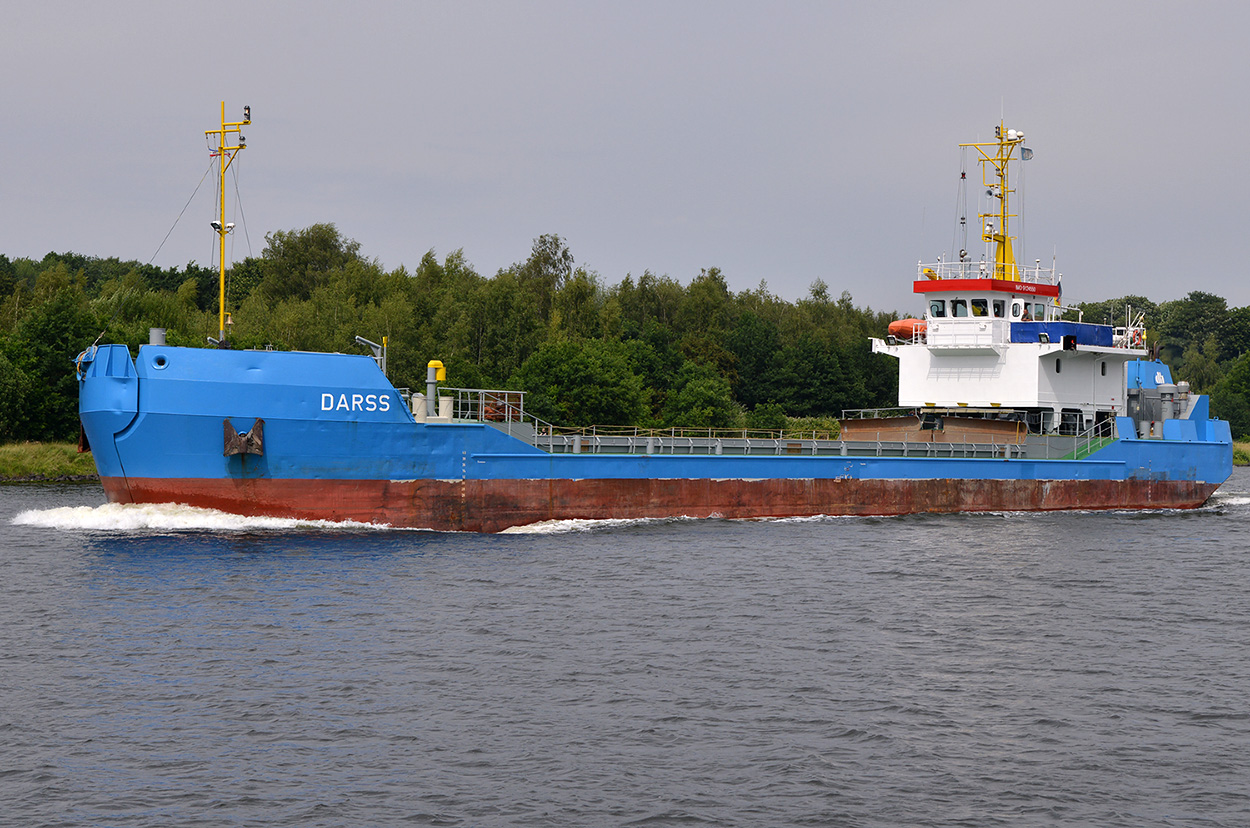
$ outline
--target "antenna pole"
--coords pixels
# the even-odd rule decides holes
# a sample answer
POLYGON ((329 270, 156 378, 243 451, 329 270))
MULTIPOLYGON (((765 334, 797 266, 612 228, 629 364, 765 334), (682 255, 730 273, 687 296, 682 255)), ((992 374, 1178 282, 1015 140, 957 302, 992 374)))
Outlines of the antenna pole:
POLYGON ((1024 142, 1024 134, 1014 129, 1008 130, 1002 120, 995 130, 995 142, 961 144, 960 147, 973 147, 980 153, 984 185, 990 197, 999 199, 997 209, 989 209, 979 216, 982 223, 982 241, 995 243, 994 269, 993 278, 1004 280, 1018 281, 1022 278, 1015 261, 1012 245, 1013 238, 1009 231, 1009 221, 1017 215, 1010 212, 1009 201, 1012 191, 1009 181, 1009 163, 1014 160, 1023 160, 1028 154, 1023 149, 1020 158, 1013 158, 1014 150, 1024 142))
POLYGON ((225 265, 226 236, 234 227, 225 221, 225 176, 227 170, 240 150, 246 147, 245 138, 241 133, 241 127, 250 124, 250 106, 244 106, 243 120, 236 122, 225 122, 225 102, 221 101, 220 128, 205 131, 206 138, 216 139, 216 149, 211 152, 212 156, 217 158, 219 169, 218 199, 220 208, 218 220, 212 222, 213 229, 219 236, 219 343, 226 343, 225 322, 226 318, 225 265), (227 137, 230 133, 238 136, 238 144, 230 145, 227 137))

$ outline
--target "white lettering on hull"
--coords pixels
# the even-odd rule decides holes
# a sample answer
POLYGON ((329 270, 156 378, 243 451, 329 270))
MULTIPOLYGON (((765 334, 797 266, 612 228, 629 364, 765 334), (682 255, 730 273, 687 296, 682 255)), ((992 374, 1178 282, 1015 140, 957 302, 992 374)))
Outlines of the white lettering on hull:
POLYGON ((336 397, 333 393, 326 392, 321 394, 320 407, 322 411, 343 411, 388 412, 390 408, 390 399, 388 394, 340 394, 336 397))

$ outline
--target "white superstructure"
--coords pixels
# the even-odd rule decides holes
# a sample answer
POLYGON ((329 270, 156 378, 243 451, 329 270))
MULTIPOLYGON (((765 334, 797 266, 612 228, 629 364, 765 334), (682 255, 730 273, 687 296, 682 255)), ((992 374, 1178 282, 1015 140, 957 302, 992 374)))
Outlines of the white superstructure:
POLYGON ((1023 147, 1023 133, 998 127, 993 144, 969 144, 980 152, 987 195, 996 200, 996 208, 980 215, 987 252, 980 262, 971 262, 964 250, 955 262, 920 263, 913 291, 925 297, 925 319, 895 322, 888 340, 872 339, 872 350, 899 359, 899 406, 961 410, 986 416, 1024 418, 1033 432, 1083 431, 1104 420, 1125 413, 1125 363, 1146 356, 1141 320, 1131 320, 1122 328, 1062 319, 1060 276, 1051 268, 1016 264, 1007 225, 1010 221, 1008 167, 1017 146, 1026 160, 1032 153, 1023 147))

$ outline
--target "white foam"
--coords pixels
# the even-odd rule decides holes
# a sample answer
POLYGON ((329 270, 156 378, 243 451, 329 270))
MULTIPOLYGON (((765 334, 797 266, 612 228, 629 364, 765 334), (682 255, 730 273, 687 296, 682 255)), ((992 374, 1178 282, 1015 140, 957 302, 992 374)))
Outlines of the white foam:
POLYGON ((1218 503, 1221 505, 1235 505, 1240 506, 1250 504, 1250 496, 1239 494, 1225 494, 1217 492, 1212 498, 1212 502, 1218 503))
POLYGON ((122 504, 109 503, 94 507, 82 506, 23 511, 12 520, 13 524, 65 530, 136 532, 149 531, 193 531, 236 532, 305 529, 333 530, 388 529, 388 526, 350 521, 301 520, 271 517, 251 517, 179 504, 122 504))
POLYGON ((842 520, 848 517, 856 517, 854 516, 833 516, 821 514, 819 515, 783 517, 763 518, 756 519, 760 522, 769 522, 782 524, 795 523, 818 523, 842 520))
POLYGON ((578 532, 588 532, 666 522, 670 520, 666 518, 646 518, 644 519, 576 519, 544 521, 523 525, 510 527, 499 532, 499 534, 560 534, 578 532))

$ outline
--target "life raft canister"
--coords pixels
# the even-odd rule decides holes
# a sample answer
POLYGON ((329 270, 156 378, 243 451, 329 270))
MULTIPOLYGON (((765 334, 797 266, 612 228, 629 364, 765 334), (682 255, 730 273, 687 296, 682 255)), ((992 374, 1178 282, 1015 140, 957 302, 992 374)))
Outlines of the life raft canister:
POLYGON ((888 327, 888 334, 899 339, 903 339, 910 340, 925 334, 927 325, 924 320, 912 318, 907 318, 891 322, 888 327))

